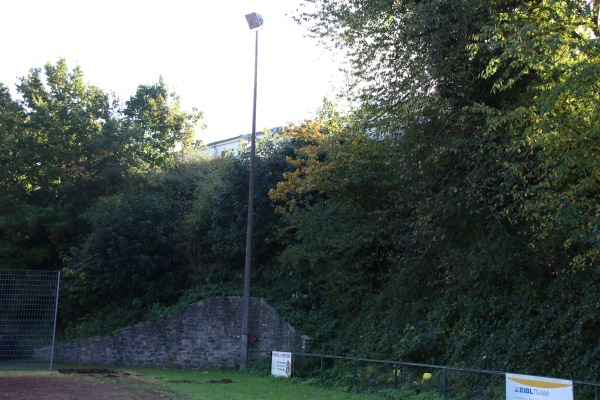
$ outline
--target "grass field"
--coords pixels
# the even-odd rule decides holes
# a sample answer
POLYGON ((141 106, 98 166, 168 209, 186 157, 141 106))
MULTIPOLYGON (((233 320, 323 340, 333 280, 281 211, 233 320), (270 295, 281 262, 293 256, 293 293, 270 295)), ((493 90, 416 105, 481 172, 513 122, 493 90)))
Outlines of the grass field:
POLYGON ((332 400, 376 399, 382 398, 345 392, 340 390, 323 389, 306 383, 300 380, 258 376, 249 373, 232 370, 216 371, 203 371, 172 369, 144 368, 122 368, 141 376, 150 383, 156 384, 188 395, 195 399, 208 400, 276 400, 323 399, 332 400))

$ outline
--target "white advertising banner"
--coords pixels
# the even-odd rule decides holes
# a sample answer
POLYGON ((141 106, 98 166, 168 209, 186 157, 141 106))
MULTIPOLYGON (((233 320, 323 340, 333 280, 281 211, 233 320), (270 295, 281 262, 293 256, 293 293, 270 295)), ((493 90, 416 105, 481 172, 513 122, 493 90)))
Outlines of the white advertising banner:
POLYGON ((557 400, 573 400, 573 385, 571 380, 565 380, 533 376, 510 374, 506 374, 506 400, 544 400, 548 399, 557 400))
POLYGON ((272 351, 272 363, 271 372, 273 376, 277 376, 289 378, 291 376, 291 372, 292 354, 287 352, 272 351))

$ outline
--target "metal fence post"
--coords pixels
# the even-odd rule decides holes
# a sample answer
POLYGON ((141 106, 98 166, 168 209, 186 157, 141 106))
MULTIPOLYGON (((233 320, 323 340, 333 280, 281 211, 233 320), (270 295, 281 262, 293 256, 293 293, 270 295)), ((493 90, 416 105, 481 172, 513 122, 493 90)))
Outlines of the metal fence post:
POLYGON ((322 355, 320 358, 320 375, 321 383, 323 383, 324 365, 324 359, 322 355))
POLYGON ((446 399, 447 389, 447 368, 444 368, 443 371, 443 395, 444 399, 446 399))

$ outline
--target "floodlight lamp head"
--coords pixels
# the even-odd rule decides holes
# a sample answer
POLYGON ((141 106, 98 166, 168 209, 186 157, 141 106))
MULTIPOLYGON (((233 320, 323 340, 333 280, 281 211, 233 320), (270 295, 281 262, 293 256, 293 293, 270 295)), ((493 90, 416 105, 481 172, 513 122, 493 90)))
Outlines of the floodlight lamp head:
POLYGON ((252 14, 248 14, 245 16, 248 23, 250 30, 258 28, 262 26, 264 21, 262 16, 256 13, 250 13, 252 14))

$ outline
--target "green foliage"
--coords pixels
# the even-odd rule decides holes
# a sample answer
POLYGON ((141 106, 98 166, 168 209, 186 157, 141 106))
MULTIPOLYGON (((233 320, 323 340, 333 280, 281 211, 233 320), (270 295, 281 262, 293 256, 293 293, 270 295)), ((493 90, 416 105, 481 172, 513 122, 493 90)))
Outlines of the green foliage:
POLYGON ((172 181, 177 184, 170 184, 175 191, 170 197, 186 203, 184 210, 175 228, 175 262, 186 277, 189 285, 198 284, 209 284, 215 282, 223 283, 220 270, 215 261, 215 256, 212 249, 213 241, 209 233, 212 226, 214 205, 219 203, 218 193, 229 183, 225 180, 225 173, 229 167, 230 159, 224 158, 222 159, 201 159, 183 163, 176 163, 169 168, 165 177, 165 181, 172 181))
POLYGON ((84 272, 91 285, 90 289, 98 296, 100 304, 124 298, 139 298, 143 302, 156 298, 167 297, 175 288, 171 270, 173 224, 177 212, 164 196, 154 193, 134 193, 125 196, 122 194, 103 198, 89 210, 87 217, 93 229, 81 251, 74 252, 75 268, 84 272))
POLYGON ((487 114, 487 134, 494 142, 488 146, 494 154, 504 153, 499 171, 503 176, 503 182, 496 201, 505 208, 500 212, 510 216, 512 222, 525 225, 524 230, 533 238, 531 245, 561 271, 593 267, 599 261, 597 228, 600 215, 598 211, 598 150, 598 92, 590 89, 598 79, 598 43, 593 37, 596 26, 596 14, 590 7, 590 3, 578 2, 552 1, 532 4, 519 12, 494 14, 490 24, 483 26, 480 34, 474 36, 473 51, 477 55, 495 48, 495 55, 481 75, 495 80, 494 91, 515 92, 515 86, 527 78, 528 86, 519 103, 498 109, 479 105, 476 109, 487 114), (499 143, 497 137, 505 138, 499 143))
MULTIPOLYGON (((230 158, 223 177, 225 184, 218 193, 213 205, 212 226, 209 234, 213 242, 213 250, 223 275, 240 279, 244 264, 249 172, 249 149, 245 149, 238 157, 230 158)), ((253 248, 253 262, 262 267, 254 274, 270 273, 273 261, 283 248, 278 233, 281 228, 281 218, 274 210, 268 195, 269 191, 275 187, 289 167, 285 160, 294 151, 295 145, 293 141, 281 141, 277 138, 268 136, 258 143, 256 151, 254 211, 253 248)))
POLYGON ((3 264, 18 267, 51 269, 59 266, 61 253, 65 252, 79 224, 76 213, 86 205, 90 197, 97 196, 101 190, 99 182, 107 177, 105 154, 96 146, 104 134, 100 121, 111 120, 108 97, 97 88, 88 86, 83 81, 83 74, 79 68, 68 71, 65 60, 59 60, 56 65, 46 64, 44 80, 40 69, 32 69, 27 77, 22 78, 17 89, 22 98, 18 101, 12 100, 6 88, 2 88, 2 113, 0 127, 1 147, 0 178, 2 210, 0 214, 0 227, 4 252, 3 264))
MULTIPOLYGON (((206 265, 213 257, 209 235, 211 210, 207 208, 207 201, 212 202, 214 192, 221 184, 219 172, 222 167, 219 161, 201 160, 177 163, 158 171, 131 180, 130 188, 114 195, 102 197, 83 214, 91 229, 79 247, 72 247, 67 271, 67 288, 73 303, 68 302, 64 309, 72 309, 71 319, 83 317, 86 313, 107 310, 110 316, 115 306, 129 310, 137 316, 149 316, 150 308, 168 306, 176 302, 181 293, 198 284, 211 284, 213 277, 211 267, 206 265), (76 314, 79 307, 85 314, 76 314)), ((127 325, 129 320, 114 317, 127 325)))
MULTIPOLYGON (((305 279, 303 296, 312 300, 312 307, 336 322, 336 334, 323 346, 414 361, 475 365, 485 368, 566 375, 578 370, 570 354, 589 361, 588 343, 570 329, 595 324, 587 313, 590 304, 597 304, 598 228, 598 178, 597 91, 589 90, 597 80, 597 41, 591 37, 596 21, 589 2, 536 1, 510 2, 313 1, 316 11, 299 16, 312 22, 313 32, 347 50, 356 76, 355 96, 363 106, 357 116, 358 124, 346 124, 333 138, 318 134, 321 130, 309 127, 311 145, 301 148, 290 162, 294 168, 272 194, 273 201, 284 202, 293 239, 282 254, 281 263, 305 279), (570 350, 558 345, 568 337, 570 350), (375 239, 369 243, 366 231, 375 239)), ((591 362, 586 371, 598 371, 597 363, 591 362)))
POLYGON ((42 202, 50 202, 55 200, 73 202, 77 192, 84 189, 90 181, 96 181, 99 171, 93 167, 99 161, 93 145, 103 136, 101 121, 110 119, 110 110, 107 96, 97 88, 84 84, 83 73, 78 67, 69 72, 65 60, 59 60, 56 65, 47 64, 45 68, 45 80, 40 69, 32 69, 27 77, 22 78, 18 90, 22 97, 20 104, 26 117, 18 129, 13 130, 15 145, 11 150, 23 153, 16 155, 22 162, 13 164, 16 169, 9 172, 13 179, 22 179, 19 183, 25 193, 39 195, 42 202))
POLYGON ((25 268, 59 269, 63 258, 69 258, 69 248, 86 232, 87 226, 82 220, 82 213, 97 197, 115 192, 134 169, 150 165, 164 165, 176 145, 188 146, 201 114, 196 112, 190 114, 180 111, 176 96, 167 92, 168 88, 163 82, 153 86, 141 86, 124 111, 120 109, 117 99, 111 99, 100 89, 85 83, 83 73, 79 66, 70 71, 65 60, 61 59, 57 63, 30 70, 17 86, 18 100, 13 100, 7 88, 0 84, 0 204, 0 235, 3 252, 2 264, 25 268), (142 125, 147 125, 147 132, 142 129, 142 125))
POLYGON ((202 113, 194 109, 191 113, 180 111, 179 98, 175 93, 169 92, 169 88, 160 77, 159 83, 151 85, 140 85, 132 98, 126 102, 123 124, 125 128, 131 135, 132 140, 127 146, 137 157, 150 167, 163 165, 167 161, 171 160, 179 146, 182 151, 189 150, 192 146, 195 129, 202 117, 202 113))

